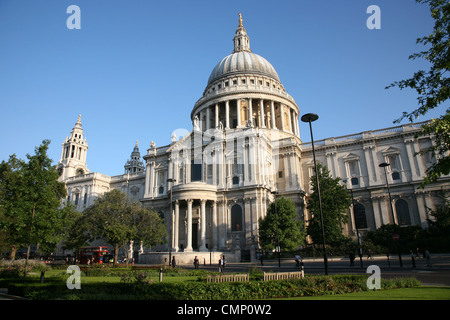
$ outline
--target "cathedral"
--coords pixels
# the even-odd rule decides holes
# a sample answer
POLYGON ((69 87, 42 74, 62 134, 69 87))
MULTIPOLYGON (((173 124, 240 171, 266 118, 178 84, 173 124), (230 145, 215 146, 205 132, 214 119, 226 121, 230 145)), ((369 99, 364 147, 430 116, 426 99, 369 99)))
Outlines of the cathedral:
MULTIPOLYGON (((61 157, 57 167, 61 181, 65 182, 68 192, 67 199, 81 211, 93 204, 95 198, 113 189, 118 189, 128 194, 130 198, 160 213, 167 227, 168 235, 167 243, 155 248, 140 248, 138 261, 144 263, 160 263, 168 258, 168 252, 179 257, 180 263, 191 263, 194 255, 209 260, 212 253, 216 262, 223 253, 229 261, 254 260, 258 247, 258 220, 265 216, 269 204, 281 196, 293 200, 299 218, 307 222, 311 216, 305 207, 306 198, 311 191, 310 179, 315 172, 311 142, 303 143, 300 138, 299 125, 300 110, 294 99, 286 92, 274 67, 263 57, 251 51, 249 38, 239 13, 239 23, 234 36, 234 50, 213 68, 202 96, 194 105, 191 112, 192 130, 180 139, 173 134, 168 145, 156 146, 153 140, 142 157, 137 141, 121 175, 111 176, 89 171, 86 161, 88 146, 80 116, 70 134, 63 143, 61 157)), ((401 226, 420 225, 425 228, 430 217, 428 209, 434 209, 440 203, 439 192, 449 189, 449 176, 442 177, 440 181, 423 189, 418 188, 426 169, 436 160, 427 153, 415 155, 433 144, 433 136, 416 136, 424 123, 414 123, 314 141, 316 160, 326 166, 334 178, 340 177, 353 198, 353 206, 348 210, 349 222, 342 231, 349 236, 356 236, 356 231, 374 230, 382 225, 395 223, 401 226)))

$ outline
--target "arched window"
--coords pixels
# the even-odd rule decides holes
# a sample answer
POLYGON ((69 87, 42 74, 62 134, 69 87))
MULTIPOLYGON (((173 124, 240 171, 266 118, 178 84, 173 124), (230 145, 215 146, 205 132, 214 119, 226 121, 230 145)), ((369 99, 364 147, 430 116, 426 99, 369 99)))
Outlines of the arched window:
POLYGON ((367 220, 366 218, 365 209, 363 205, 359 203, 356 203, 354 206, 354 211, 355 227, 358 229, 362 229, 367 228, 367 220))
POLYGON ((400 199, 395 202, 395 209, 397 214, 398 224, 401 225, 410 225, 411 223, 409 210, 408 205, 406 201, 402 199, 400 199))
POLYGON ((231 231, 242 231, 242 207, 239 205, 235 204, 231 209, 231 231))

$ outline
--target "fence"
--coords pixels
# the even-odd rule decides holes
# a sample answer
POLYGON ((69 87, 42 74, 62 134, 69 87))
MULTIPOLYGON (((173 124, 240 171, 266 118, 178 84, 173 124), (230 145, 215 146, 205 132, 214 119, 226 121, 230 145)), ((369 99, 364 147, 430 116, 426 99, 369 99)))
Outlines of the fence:
POLYGON ((233 282, 240 282, 238 281, 244 282, 248 282, 249 280, 249 275, 247 274, 233 274, 229 275, 208 275, 207 278, 207 282, 210 283, 214 283, 233 282))
POLYGON ((293 272, 273 273, 268 273, 264 272, 264 281, 277 280, 286 280, 295 278, 298 279, 304 278, 304 271, 301 271, 297 272, 293 272))

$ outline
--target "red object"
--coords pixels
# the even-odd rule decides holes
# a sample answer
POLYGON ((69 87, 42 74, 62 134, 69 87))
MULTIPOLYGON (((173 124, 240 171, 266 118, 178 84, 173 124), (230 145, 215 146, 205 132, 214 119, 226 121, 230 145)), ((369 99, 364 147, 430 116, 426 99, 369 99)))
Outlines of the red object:
POLYGON ((79 249, 78 259, 79 259, 80 264, 84 264, 103 263, 103 255, 107 254, 109 253, 108 248, 109 247, 104 246, 99 246, 95 247, 83 247, 79 249))

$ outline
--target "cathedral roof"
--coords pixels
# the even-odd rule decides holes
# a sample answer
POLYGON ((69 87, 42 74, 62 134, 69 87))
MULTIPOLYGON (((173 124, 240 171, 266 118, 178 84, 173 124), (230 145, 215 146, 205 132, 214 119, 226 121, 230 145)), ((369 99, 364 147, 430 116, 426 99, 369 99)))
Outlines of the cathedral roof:
POLYGON ((234 37, 234 48, 233 53, 222 59, 214 68, 211 73, 208 81, 208 85, 217 80, 223 77, 226 77, 235 74, 251 73, 269 77, 279 82, 280 82, 278 75, 273 66, 264 58, 250 51, 250 40, 244 27, 243 27, 241 14, 239 14, 239 24, 234 37))
POLYGON ((257 74, 269 77, 280 82, 278 75, 273 66, 264 58, 256 54, 249 52, 241 51, 243 52, 236 52, 229 55, 224 58, 216 65, 212 71, 208 81, 208 85, 217 80, 223 77, 229 76, 233 74, 246 73, 250 73, 257 74))

